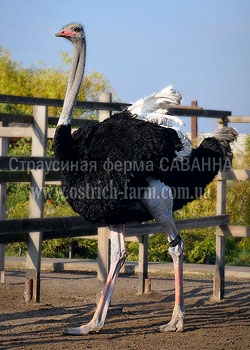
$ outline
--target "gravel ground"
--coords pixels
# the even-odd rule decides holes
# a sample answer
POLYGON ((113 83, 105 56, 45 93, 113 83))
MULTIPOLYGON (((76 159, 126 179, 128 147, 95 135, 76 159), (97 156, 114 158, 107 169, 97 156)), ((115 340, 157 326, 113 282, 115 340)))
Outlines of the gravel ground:
POLYGON ((210 300, 212 293, 212 280, 201 277, 186 276, 184 286, 185 294, 186 312, 185 333, 161 333, 157 331, 158 326, 170 321, 174 299, 174 282, 172 277, 152 277, 152 292, 144 295, 136 295, 137 289, 137 280, 135 276, 123 276, 119 278, 112 301, 112 307, 108 316, 105 326, 101 332, 83 336, 70 336, 62 333, 65 329, 86 323, 90 320, 95 306, 97 286, 97 280, 95 274, 73 273, 42 273, 41 294, 41 303, 36 304, 32 303, 26 304, 23 297, 24 285, 24 273, 8 271, 6 275, 6 284, 0 287, 0 349, 34 349, 38 350, 47 349, 97 349, 101 350, 112 349, 126 350, 131 349, 168 349, 175 350, 190 349, 194 350, 207 349, 225 350, 236 349, 249 349, 250 343, 250 280, 227 280, 225 299, 219 303, 215 303, 210 300))

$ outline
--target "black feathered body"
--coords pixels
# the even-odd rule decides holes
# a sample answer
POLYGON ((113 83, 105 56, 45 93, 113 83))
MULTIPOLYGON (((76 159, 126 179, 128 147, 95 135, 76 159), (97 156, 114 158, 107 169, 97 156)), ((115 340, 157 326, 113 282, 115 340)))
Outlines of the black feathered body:
POLYGON ((134 221, 142 222, 153 218, 140 202, 148 183, 149 178, 159 179, 171 188, 174 196, 174 210, 179 209, 189 201, 193 200, 203 193, 206 186, 212 180, 219 170, 219 164, 224 155, 219 142, 212 138, 204 140, 198 149, 194 149, 189 157, 185 161, 176 159, 176 153, 182 149, 182 143, 177 133, 174 129, 162 127, 156 124, 136 119, 127 111, 115 114, 101 123, 95 122, 80 128, 71 135, 71 127, 62 125, 57 127, 54 142, 55 155, 58 160, 65 163, 62 173, 62 186, 65 197, 74 210, 89 221, 110 224, 119 224, 134 221), (207 165, 213 157, 217 164, 215 168, 207 165), (204 166, 200 168, 198 163, 202 161, 204 166), (180 188, 185 188, 185 192, 181 192, 180 188))
POLYGON ((169 170, 159 174, 159 179, 172 188, 172 194, 174 199, 173 204, 173 210, 178 210, 188 203, 200 197, 205 191, 206 187, 214 178, 225 163, 225 154, 218 140, 211 138, 206 138, 197 149, 193 149, 189 157, 181 161, 177 160, 174 161, 169 168, 169 170))

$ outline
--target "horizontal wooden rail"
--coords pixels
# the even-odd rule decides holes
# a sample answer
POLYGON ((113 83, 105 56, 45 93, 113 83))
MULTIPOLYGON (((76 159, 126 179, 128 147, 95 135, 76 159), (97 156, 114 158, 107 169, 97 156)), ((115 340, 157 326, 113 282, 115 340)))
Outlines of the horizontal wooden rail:
POLYGON ((168 114, 172 115, 181 116, 194 116, 198 117, 215 118, 222 118, 226 117, 231 116, 231 111, 211 110, 207 110, 200 107, 194 106, 179 106, 169 105, 168 108, 168 114))
MULTIPOLYGON (((205 115, 199 115, 200 117, 217 118, 217 122, 220 123, 224 122, 231 123, 250 123, 250 116, 230 116, 218 118, 218 115, 214 115, 213 110, 204 110, 198 107, 180 106, 177 109, 177 106, 171 106, 169 109, 169 113, 185 117, 189 116, 191 112, 195 114, 200 113, 205 111, 205 115), (193 112, 197 110, 201 112, 193 112), (182 114, 185 113, 185 115, 182 114)), ((7 123, 17 123, 32 124, 33 120, 33 115, 24 115, 4 113, 0 113, 0 121, 4 121, 7 123)), ((72 126, 77 127, 81 126, 86 123, 91 123, 93 120, 79 119, 74 118, 72 121, 72 126)), ((48 125, 57 125, 59 118, 57 117, 48 117, 48 125)), ((229 114, 230 112, 223 111, 215 111, 216 113, 220 112, 229 114)))
MULTIPOLYGON (((32 127, 18 127, 14 126, 16 127, 0 127, 0 137, 13 138, 19 138, 28 137, 32 137, 32 127)), ((47 131, 47 138, 49 139, 53 139, 55 134, 55 128, 48 128, 47 131)), ((80 125, 78 126, 82 126, 84 123, 83 121, 82 123, 77 123, 80 125)), ((77 125, 73 125, 74 128, 77 125)))
MULTIPOLYGON (((184 106, 168 105, 168 113, 173 115, 184 116, 195 116, 211 118, 223 118, 231 116, 231 111, 207 110, 200 107, 194 106, 184 106)), ((5 95, 0 94, 0 103, 6 103, 32 105, 40 105, 47 106, 62 107, 64 100, 32 97, 21 96, 5 95)), ((114 102, 110 103, 106 102, 80 101, 76 101, 76 108, 82 109, 99 110, 119 111, 126 107, 130 106, 132 104, 114 102)))
MULTIPOLYGON (((179 231, 192 229, 208 227, 212 227, 220 225, 225 225, 229 224, 229 215, 217 215, 215 216, 211 216, 196 218, 184 219, 175 221, 176 226, 179 231)), ((157 232, 163 232, 162 226, 156 223, 149 223, 145 224, 135 224, 125 225, 125 232, 127 236, 141 235, 148 234, 153 234, 157 232)), ((1 228, 0 231, 1 233, 1 228)))
MULTIPOLYGON (((53 106, 54 107, 62 107, 63 105, 64 100, 58 99, 39 98, 35 97, 18 96, 10 95, 4 95, 0 94, 0 103, 18 104, 31 105, 53 106)), ((129 105, 131 104, 114 102, 110 103, 103 102, 83 101, 77 101, 75 107, 81 109, 101 110, 118 111, 122 110, 124 107, 131 106, 129 105)))
MULTIPOLYGON (((70 237, 97 235, 97 228, 102 225, 88 222, 83 218, 79 216, 71 216, 69 217, 35 218, 25 219, 20 219, 0 220, 0 244, 3 243, 22 241, 26 240, 26 232, 37 232, 35 231, 43 232, 43 239, 49 239, 61 237, 70 237), (57 230, 59 226, 61 230, 57 230)), ((180 220, 175 221, 178 230, 182 230, 200 228, 225 225, 229 224, 229 215, 219 215, 217 216, 213 216, 180 220)), ((126 236, 140 236, 146 234, 154 234, 158 232, 163 232, 163 229, 161 225, 154 223, 147 223, 145 224, 129 224, 125 225, 125 232, 126 236)))
POLYGON ((4 137, 9 138, 13 137, 15 138, 28 137, 32 137, 32 128, 30 127, 24 128, 26 127, 0 127, 0 137, 4 137))
MULTIPOLYGON (((85 236, 89 238, 92 236, 96 237, 98 234, 97 228, 93 227, 84 228, 86 227, 79 229, 66 229, 47 231, 43 232, 42 237, 43 240, 47 240, 59 238, 63 238, 80 237, 84 238, 85 236)), ((22 233, 16 233, 6 234, 4 235, 0 234, 0 244, 4 244, 20 242, 27 242, 28 240, 28 232, 24 232, 22 233)))
POLYGON ((0 157, 0 170, 8 170, 12 171, 23 170, 21 171, 28 170, 43 170, 43 168, 46 172, 54 169, 59 170, 59 165, 60 163, 53 157, 37 157, 33 156, 29 157, 18 157, 2 156, 4 157, 0 157))
MULTIPOLYGON (((30 182, 30 174, 27 170, 41 169, 41 164, 44 168, 46 173, 45 178, 47 182, 54 181, 60 181, 59 167, 59 163, 55 158, 51 157, 0 157, 0 183, 23 182, 30 182)), ((230 171, 224 171, 219 173, 217 179, 220 180, 227 180, 250 181, 250 170, 236 169, 230 171)))
MULTIPOLYGON (((0 171, 0 183, 19 183, 17 182, 25 183, 30 182, 31 174, 26 171, 0 171)), ((1 160, 0 158, 0 162, 1 164, 1 160)))
POLYGON ((250 116, 228 116, 230 117, 226 117, 217 119, 217 122, 220 123, 224 122, 225 123, 250 123, 250 116))
POLYGON ((229 171, 220 172, 218 175, 218 180, 234 180, 245 181, 250 180, 250 170, 237 169, 233 169, 235 170, 229 171))
POLYGON ((216 233, 219 236, 227 236, 240 237, 244 238, 246 237, 250 237, 250 227, 248 226, 232 225, 226 226, 228 225, 221 225, 217 228, 216 233))
MULTIPOLYGON (((28 124, 32 124, 33 122, 33 116, 31 115, 14 114, 4 113, 0 113, 0 121, 4 121, 8 124, 12 123, 16 123, 21 124, 21 123, 28 124)), ((73 118, 71 122, 72 127, 77 127, 81 126, 85 124, 92 123, 95 121, 81 118, 73 118)), ((57 125, 59 118, 60 117, 48 117, 48 125, 57 125)))
MULTIPOLYGON (((31 175, 29 171, 23 170, 25 171, 0 171, 0 183, 30 183, 31 179, 31 175)), ((61 179, 60 172, 58 171, 49 171, 49 172, 45 174, 45 182, 49 184, 49 183, 53 182, 58 182, 59 185, 61 183, 61 179)))
POLYGON ((87 222, 85 219, 79 216, 69 216, 67 217, 62 217, 40 218, 14 219, 6 220, 0 220, 0 235, 5 234, 10 234, 26 232, 35 232, 40 231, 45 232, 54 230, 57 231, 59 226, 61 230, 80 229, 87 228, 95 228, 99 226, 96 224, 87 222))
POLYGON ((9 124, 10 123, 19 123, 32 124, 33 120, 33 116, 31 115, 14 114, 6 113, 0 113, 0 121, 4 121, 9 124))
MULTIPOLYGON (((91 120, 80 118, 73 118, 71 122, 72 128, 77 127, 85 125, 90 124, 97 121, 98 120, 91 120)), ((59 118, 60 117, 48 117, 48 125, 57 125, 59 118)))

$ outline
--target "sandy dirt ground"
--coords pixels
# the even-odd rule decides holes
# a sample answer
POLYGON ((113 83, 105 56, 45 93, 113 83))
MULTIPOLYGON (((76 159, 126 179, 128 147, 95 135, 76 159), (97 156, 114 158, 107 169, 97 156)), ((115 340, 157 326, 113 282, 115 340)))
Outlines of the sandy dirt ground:
POLYGON ((24 272, 7 272, 5 285, 0 286, 0 349, 28 349, 45 350, 62 349, 66 350, 77 349, 120 349, 169 349, 173 350, 192 349, 213 349, 220 350, 241 349, 250 349, 250 280, 227 280, 225 299, 219 303, 213 303, 210 299, 212 292, 212 280, 201 277, 185 276, 185 292, 186 312, 185 333, 161 333, 157 331, 158 326, 170 321, 174 300, 174 282, 172 277, 152 277, 152 292, 145 295, 136 295, 137 289, 137 280, 135 276, 119 276, 111 307, 105 326, 101 332, 82 336, 74 336, 64 335, 63 331, 69 327, 79 326, 89 321, 95 306, 97 285, 96 276, 92 274, 48 273, 42 273, 41 298, 41 303, 36 304, 32 303, 26 304, 23 297, 24 285, 24 272))

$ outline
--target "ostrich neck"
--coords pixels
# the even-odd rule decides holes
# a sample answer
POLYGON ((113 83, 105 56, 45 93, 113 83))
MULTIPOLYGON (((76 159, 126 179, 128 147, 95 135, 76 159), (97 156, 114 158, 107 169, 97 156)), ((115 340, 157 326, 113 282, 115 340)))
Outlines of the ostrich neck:
POLYGON ((60 116, 57 126, 62 125, 70 125, 74 108, 77 98, 81 85, 83 77, 85 66, 86 46, 85 39, 81 43, 74 44, 74 52, 69 77, 66 94, 61 115, 60 116))
POLYGON ((78 48, 79 47, 75 45, 74 48, 73 56, 72 57, 72 61, 70 69, 69 74, 65 99, 66 100, 71 90, 74 80, 76 73, 78 61, 79 61, 80 51, 78 48))

